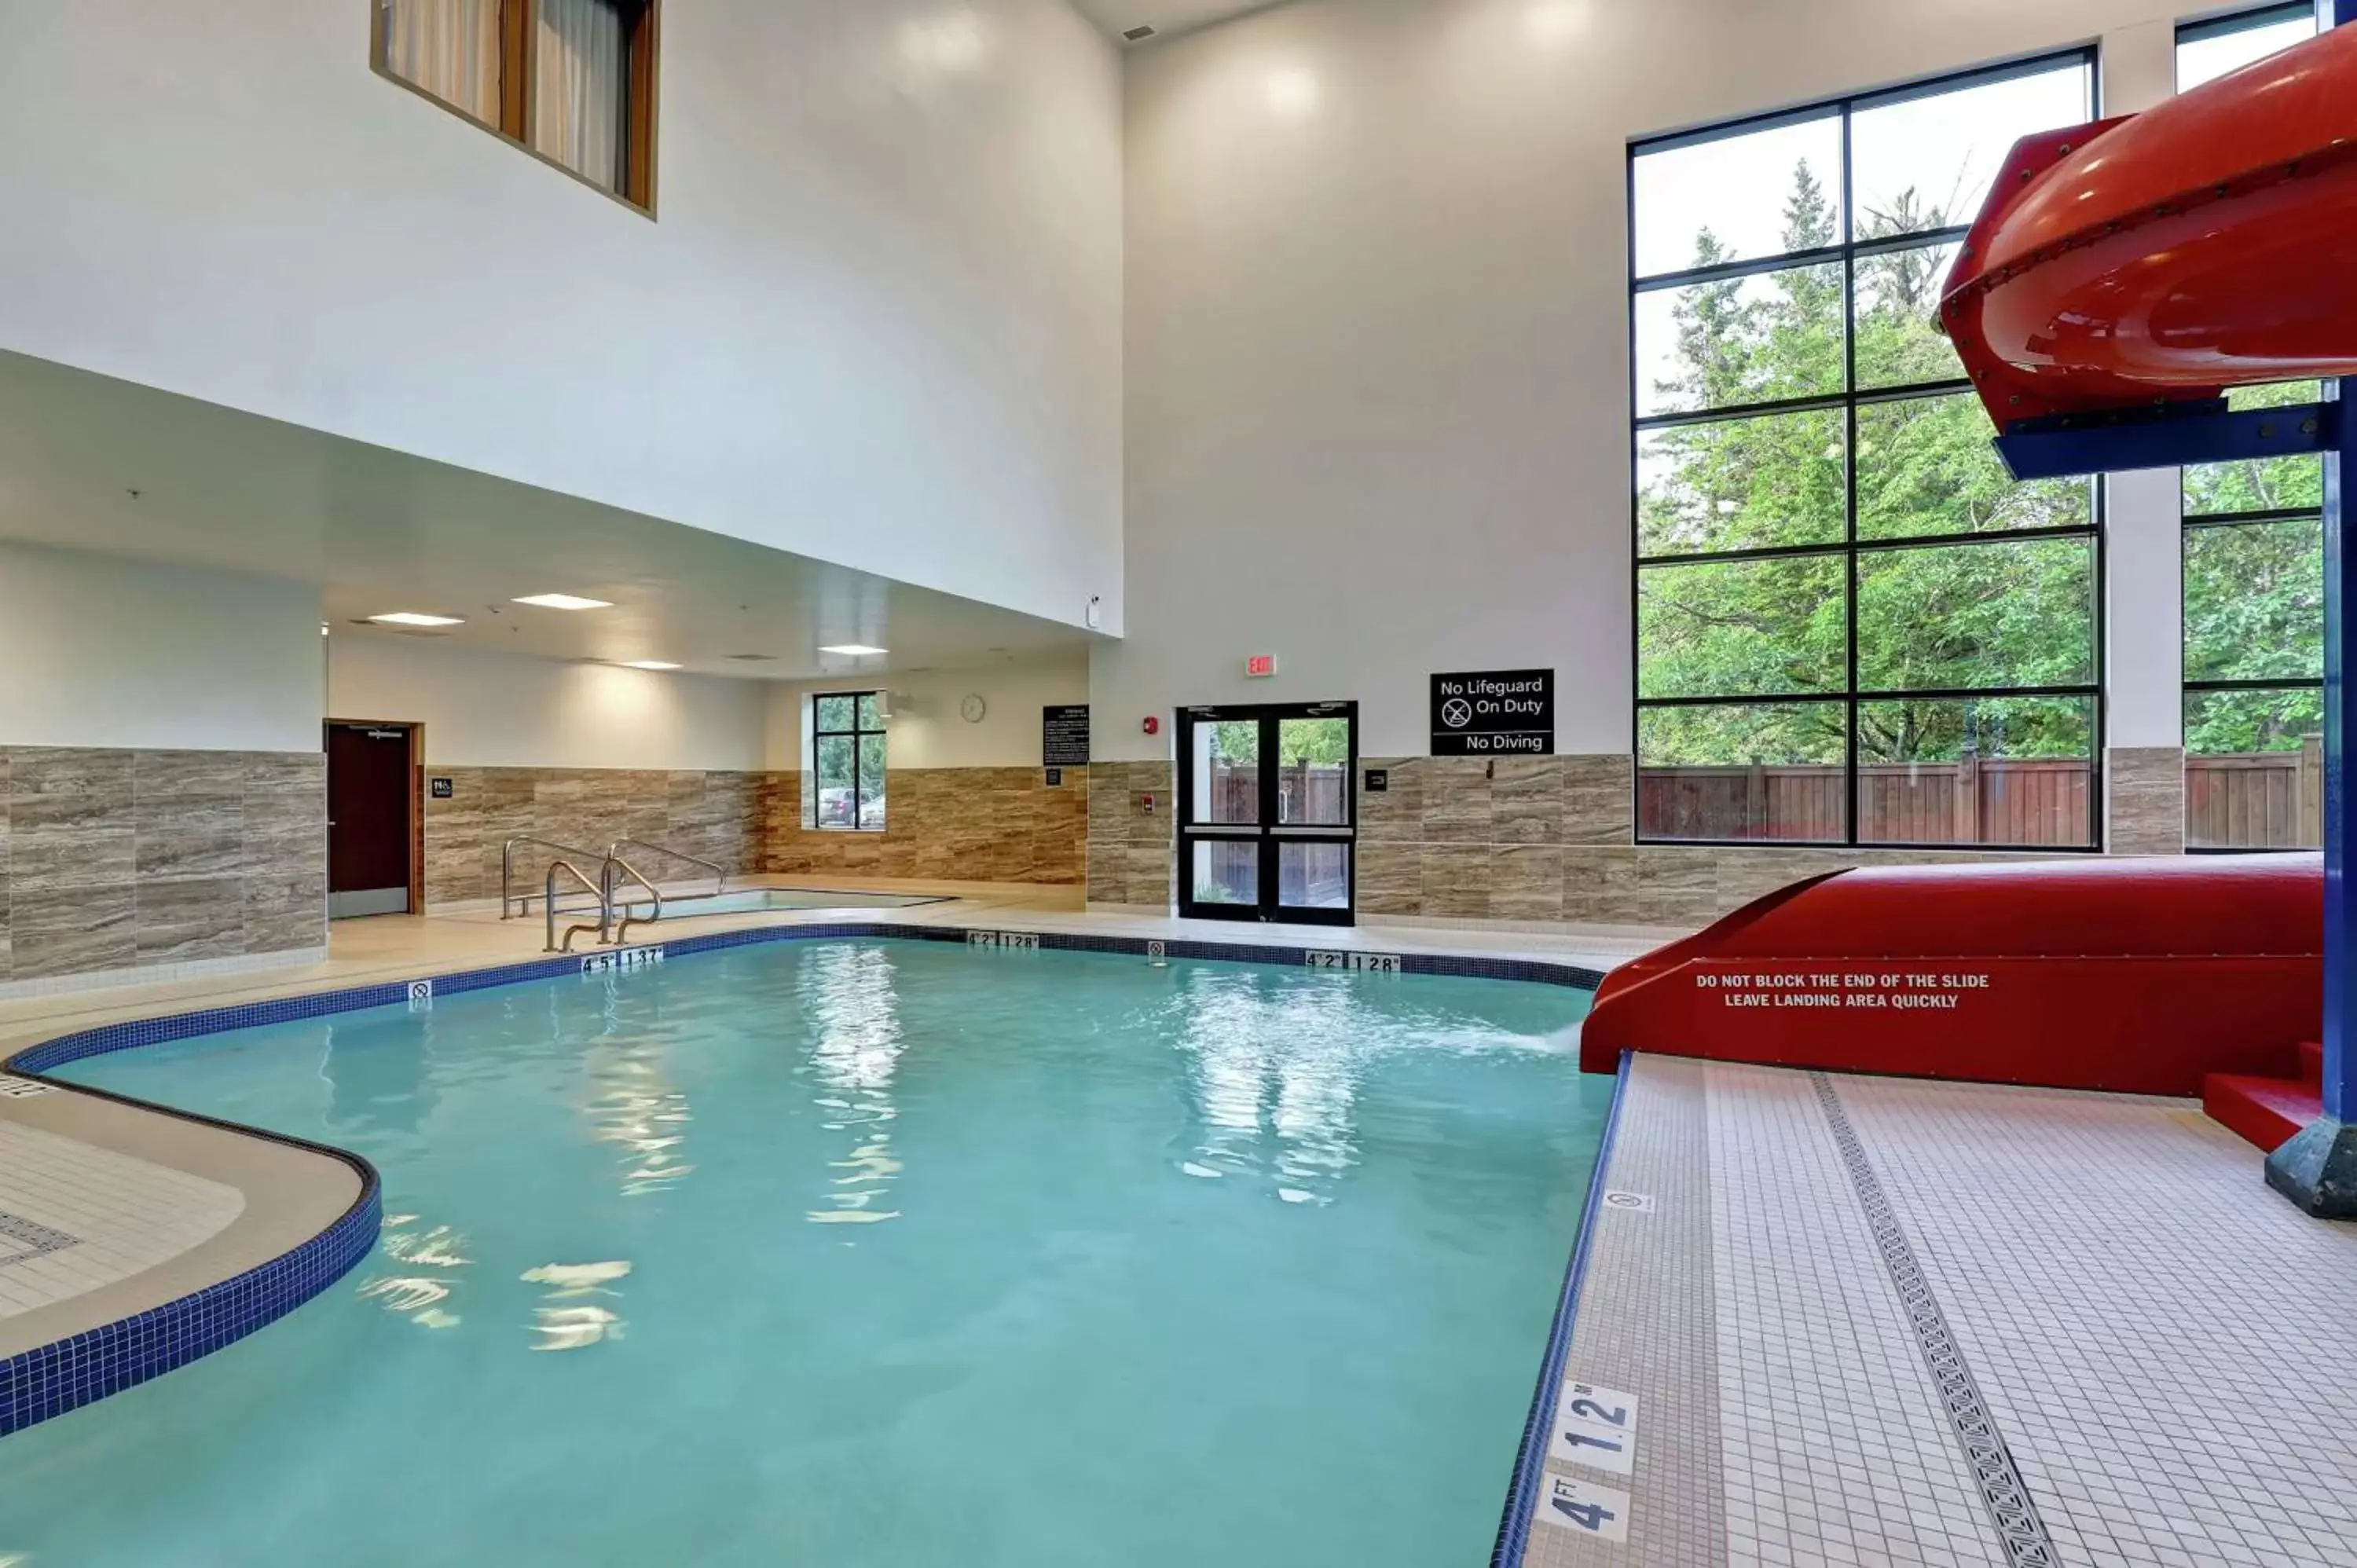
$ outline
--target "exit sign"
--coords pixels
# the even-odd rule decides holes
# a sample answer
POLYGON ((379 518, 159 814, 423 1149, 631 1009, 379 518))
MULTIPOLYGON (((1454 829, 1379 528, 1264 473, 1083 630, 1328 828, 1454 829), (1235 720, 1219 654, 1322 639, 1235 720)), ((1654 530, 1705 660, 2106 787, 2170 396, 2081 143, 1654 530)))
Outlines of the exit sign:
POLYGON ((1248 656, 1245 664, 1245 673, 1248 678, 1258 679, 1274 677, 1277 671, 1277 659, 1272 654, 1248 656))

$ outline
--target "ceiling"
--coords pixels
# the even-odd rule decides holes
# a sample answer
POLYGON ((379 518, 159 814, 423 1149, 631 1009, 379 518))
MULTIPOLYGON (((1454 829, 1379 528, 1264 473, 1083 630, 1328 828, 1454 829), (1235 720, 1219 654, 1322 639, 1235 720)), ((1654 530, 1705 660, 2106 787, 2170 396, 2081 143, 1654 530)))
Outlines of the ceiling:
POLYGON ((768 679, 982 666, 1005 660, 1080 655, 1089 634, 1053 622, 734 539, 12 353, 0 352, 0 538, 253 573, 316 584, 334 635, 432 636, 445 643, 576 660, 665 660, 694 671, 768 679), (463 616, 467 624, 426 635, 350 626, 372 614, 401 610, 463 616), (515 596, 549 592, 611 601, 612 609, 568 613, 514 605, 515 596), (860 660, 820 654, 821 646, 855 643, 888 649, 888 657, 860 660))
POLYGON ((1116 39, 1126 30, 1141 25, 1152 25, 1159 35, 1169 35, 1265 7, 1274 0, 1074 0, 1082 11, 1116 39))

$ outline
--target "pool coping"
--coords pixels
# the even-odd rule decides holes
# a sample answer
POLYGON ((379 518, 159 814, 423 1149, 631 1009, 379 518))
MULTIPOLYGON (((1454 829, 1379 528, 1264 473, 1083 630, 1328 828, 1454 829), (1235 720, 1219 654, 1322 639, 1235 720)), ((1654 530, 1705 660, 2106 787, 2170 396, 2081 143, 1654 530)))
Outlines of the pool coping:
MULTIPOLYGON (((907 940, 1002 950, 1088 951, 1142 957, 1514 981, 1594 991, 1605 976, 1583 965, 1538 960, 1074 933, 963 926, 852 921, 776 924, 615 947, 128 1020, 73 1031, 20 1047, 0 1061, 0 1072, 141 1110, 317 1154, 348 1165, 361 1178, 361 1193, 340 1217, 302 1244, 237 1274, 131 1316, 0 1360, 0 1438, 153 1379, 245 1337, 325 1293, 374 1250, 382 1225, 382 1183, 373 1165, 357 1154, 315 1142, 48 1077, 51 1070, 91 1058, 209 1035, 393 1005, 425 1011, 438 997, 552 979, 626 972, 703 952, 796 940, 907 940)), ((1598 1188, 1616 1122, 1628 1065, 1624 1057, 1545 1365, 1556 1379, 1568 1350, 1569 1316, 1587 1252, 1598 1188)), ((1525 1535, 1536 1486, 1533 1435, 1544 1423, 1552 1384, 1543 1369, 1538 1402, 1526 1428, 1500 1547, 1519 1516, 1525 1535)))
POLYGON ((1491 1558, 1491 1568, 1519 1568, 1523 1562, 1535 1516, 1549 1441, 1547 1430, 1558 1391, 1567 1372, 1577 1309, 1626 1093, 1633 1052, 1622 1050, 1577 1235, 1518 1452, 1509 1494, 1491 1558))

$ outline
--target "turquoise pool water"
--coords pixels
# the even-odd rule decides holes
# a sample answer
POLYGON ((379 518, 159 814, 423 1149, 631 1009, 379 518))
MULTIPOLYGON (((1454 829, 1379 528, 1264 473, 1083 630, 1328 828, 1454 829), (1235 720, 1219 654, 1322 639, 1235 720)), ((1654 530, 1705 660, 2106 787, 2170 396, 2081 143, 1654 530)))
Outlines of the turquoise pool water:
POLYGON ((1578 1072, 1566 1036, 1587 998, 1558 987, 875 941, 751 946, 631 972, 446 997, 428 1014, 365 1012, 124 1053, 66 1069, 77 1080, 344 1145, 383 1173, 388 1226, 377 1253, 320 1299, 223 1353, 0 1443, 0 1560, 35 1568, 519 1568, 534 1564, 851 1568, 1231 1568, 1479 1564, 1493 1533, 1611 1087, 1578 1072))

